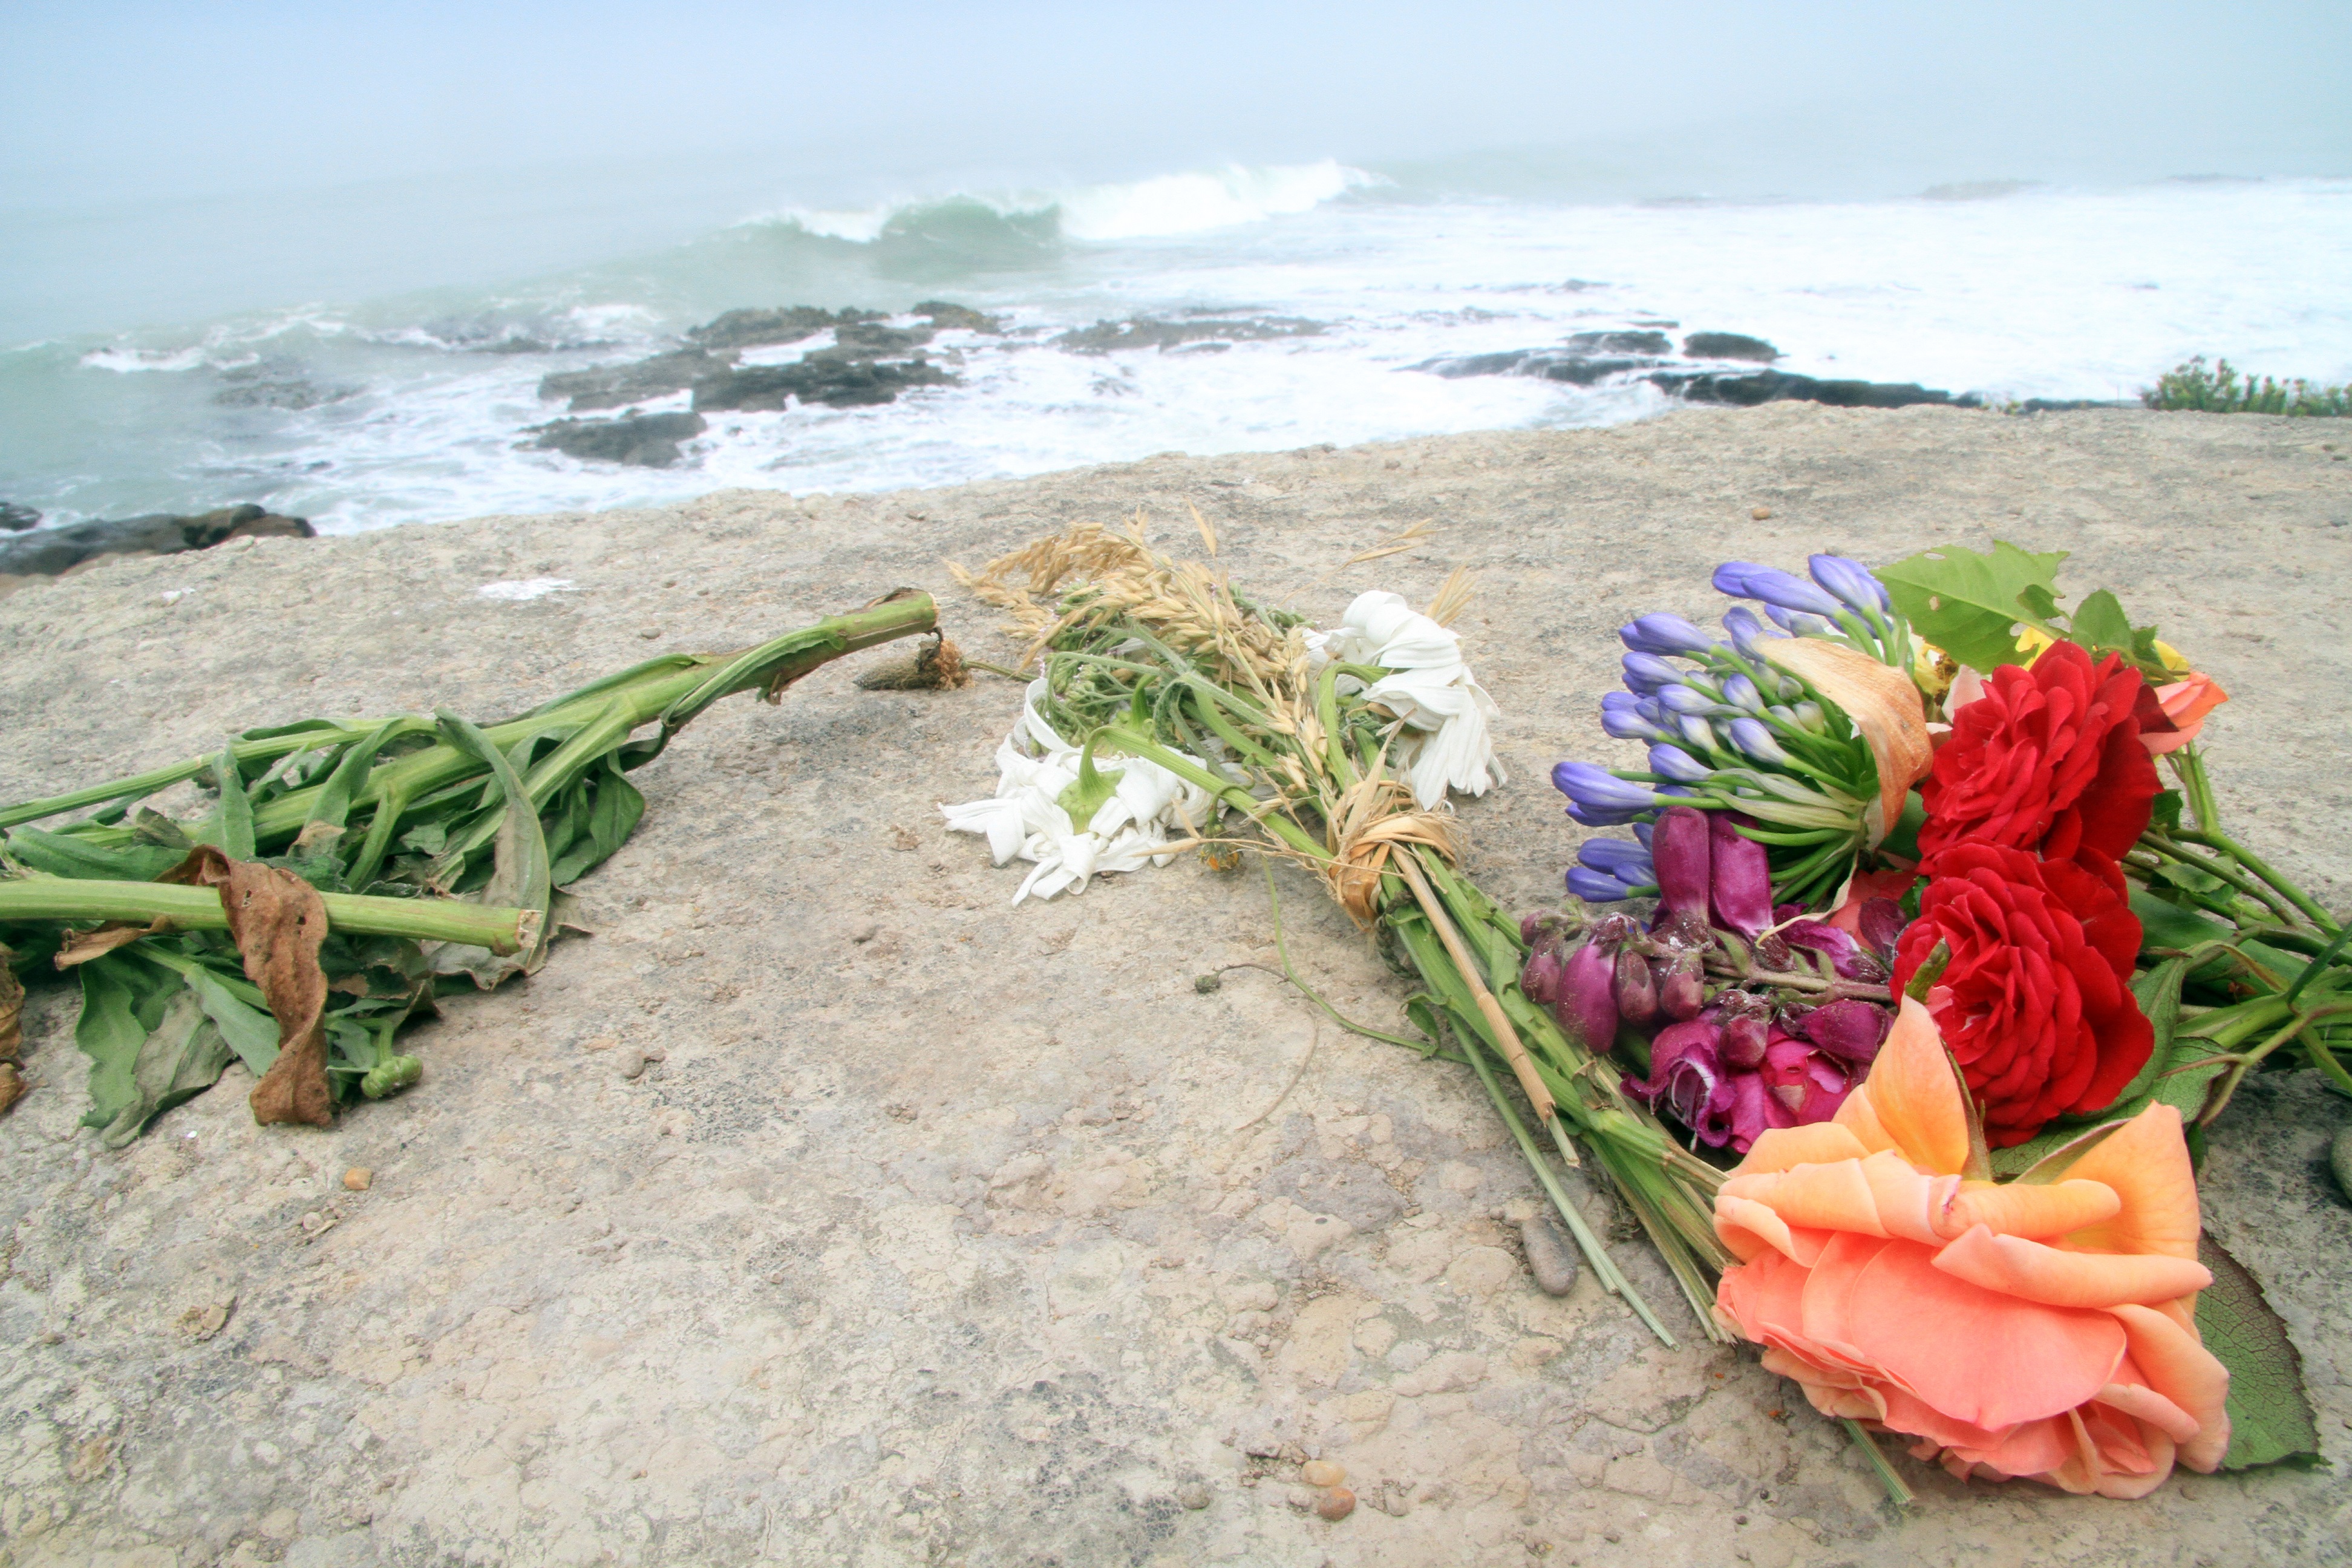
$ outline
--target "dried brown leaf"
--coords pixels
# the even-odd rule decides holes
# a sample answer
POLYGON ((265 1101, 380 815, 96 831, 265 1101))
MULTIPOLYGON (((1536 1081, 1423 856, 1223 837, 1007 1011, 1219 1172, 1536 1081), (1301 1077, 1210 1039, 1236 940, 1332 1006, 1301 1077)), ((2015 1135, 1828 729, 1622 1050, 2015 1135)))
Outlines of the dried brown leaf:
POLYGON ((54 958, 55 966, 61 970, 71 968, 127 945, 144 936, 171 929, 167 921, 159 919, 152 924, 144 926, 124 923, 110 924, 89 931, 70 933, 54 958))
POLYGON ((260 990, 280 1029, 279 1055, 248 1098, 257 1123, 299 1122, 324 1127, 332 1123, 332 1099, 327 1079, 323 1015, 329 988, 318 955, 328 929, 323 900, 309 883, 281 868, 230 859, 215 847, 204 846, 162 880, 217 888, 248 979, 260 990))

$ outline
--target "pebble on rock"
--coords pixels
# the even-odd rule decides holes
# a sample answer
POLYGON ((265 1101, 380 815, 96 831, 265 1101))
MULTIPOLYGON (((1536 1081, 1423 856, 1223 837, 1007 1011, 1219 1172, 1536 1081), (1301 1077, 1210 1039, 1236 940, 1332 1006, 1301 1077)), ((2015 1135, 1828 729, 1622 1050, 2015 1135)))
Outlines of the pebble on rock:
POLYGON ((1769 519, 1772 514, 1769 508, 1759 506, 1751 509, 1751 519, 1759 521, 1769 519))
POLYGON ((1330 1461, 1314 1460, 1302 1467, 1301 1477, 1308 1485, 1327 1488, 1338 1486, 1346 1479, 1347 1474, 1344 1467, 1330 1461))
POLYGON ((1179 1504, 1188 1510, 1197 1510, 1206 1509, 1213 1500, 1213 1492, 1206 1484, 1195 1481, 1181 1485, 1176 1489, 1175 1496, 1179 1504))
POLYGON ((2347 1201, 2352 1201, 2352 1124, 2347 1124, 2335 1136, 2330 1147, 2330 1163, 2333 1173, 2340 1190, 2347 1201))
POLYGON ((1542 1290, 1553 1296, 1565 1296, 1574 1289, 1578 1275, 1578 1258, 1548 1218, 1539 1215, 1524 1219, 1519 1227, 1524 1248, 1531 1271, 1542 1290))
POLYGON ((342 1184, 348 1190, 354 1192, 368 1191, 372 1184, 373 1173, 371 1170, 362 1167, 354 1167, 346 1171, 342 1179, 342 1184))
POLYGON ((1335 1486, 1330 1489, 1315 1509, 1319 1517, 1329 1521, 1337 1521, 1345 1518, 1353 1511, 1357 1500, 1354 1493, 1346 1488, 1335 1486))

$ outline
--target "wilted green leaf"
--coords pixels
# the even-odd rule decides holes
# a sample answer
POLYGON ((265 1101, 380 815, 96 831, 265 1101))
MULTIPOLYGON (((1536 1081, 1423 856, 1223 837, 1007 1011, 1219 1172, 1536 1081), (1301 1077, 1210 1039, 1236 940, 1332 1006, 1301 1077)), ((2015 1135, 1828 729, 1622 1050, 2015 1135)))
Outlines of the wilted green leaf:
POLYGON ((551 880, 558 886, 568 885, 609 858, 624 844, 643 816, 646 807, 645 797, 624 774, 616 760, 608 752, 583 781, 583 788, 593 784, 593 798, 579 833, 558 858, 551 869, 551 880))
POLYGON ((184 852, 152 844, 136 842, 117 847, 102 847, 72 834, 53 832, 31 827, 19 827, 7 833, 7 853, 28 868, 53 876, 87 879, 152 881, 184 858, 184 852))
POLYGON ((2197 1327, 2205 1345, 2231 1373, 2227 1403, 2232 1436, 2221 1468, 2233 1470, 2282 1462, 2314 1463, 2318 1459, 2318 1437, 2313 1411, 2304 1390, 2299 1354, 2252 1275, 2210 1237, 2200 1237, 2199 1258, 2213 1274, 2213 1286, 2200 1295, 2195 1314, 2197 1327))
POLYGON ((1949 546, 1922 552, 1877 571, 1896 607, 1922 637, 1968 666, 1988 673, 2001 665, 2022 662, 2015 645, 2020 622, 2048 617, 2029 610, 2022 597, 2030 589, 2052 595, 2057 570, 2067 552, 2029 552, 1998 541, 1989 555, 1949 546))
POLYGON ((135 1072, 142 1047, 163 1017, 170 991, 181 988, 176 979, 115 952, 79 965, 84 1004, 76 1029, 76 1045, 91 1062, 89 1082, 89 1108, 81 1120, 83 1126, 107 1127, 138 1098, 135 1072))
POLYGON ((120 1149, 136 1138, 160 1115, 217 1082, 233 1052, 192 991, 183 986, 170 1000, 157 1026, 142 1041, 131 1070, 131 1097, 102 1128, 100 1138, 103 1147, 120 1149))

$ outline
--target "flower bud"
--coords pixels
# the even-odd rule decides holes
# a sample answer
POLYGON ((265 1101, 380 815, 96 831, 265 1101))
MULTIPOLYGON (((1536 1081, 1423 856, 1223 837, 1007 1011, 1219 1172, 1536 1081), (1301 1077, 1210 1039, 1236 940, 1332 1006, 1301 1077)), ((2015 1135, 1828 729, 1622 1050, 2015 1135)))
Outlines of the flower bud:
POLYGON ((1704 980, 1701 955, 1696 951, 1684 951, 1653 962, 1653 976, 1660 1010, 1667 1018, 1679 1022, 1697 1017, 1704 1005, 1704 980))
POLYGON ((1682 783, 1698 783, 1710 776, 1714 770, 1677 747, 1662 742, 1650 746, 1648 753, 1648 764, 1651 772, 1682 783))
POLYGON ((1744 605, 1738 605, 1726 612, 1721 620, 1737 650, 1754 664, 1763 661, 1757 643, 1765 637, 1777 635, 1768 630, 1762 618, 1751 608, 1744 605))
POLYGON ((1633 651, 1657 656, 1704 654, 1713 647, 1713 641, 1685 618, 1665 613, 1656 613, 1641 617, 1621 628, 1620 637, 1625 647, 1633 651))
POLYGON ((1780 765, 1789 765, 1791 760, 1763 724, 1756 719, 1743 717, 1731 721, 1727 727, 1730 744, 1739 752, 1756 761, 1780 765))
POLYGON ((1714 698, 1692 686, 1678 681, 1661 686, 1655 692, 1656 700, 1670 712, 1686 715, 1705 715, 1712 712, 1717 705, 1714 698))
POLYGON ((1608 1050, 1614 1041, 1619 1017, 1613 995, 1614 960, 1596 931, 1595 938, 1569 956, 1559 982, 1553 1014, 1569 1040, 1596 1056, 1608 1050))
POLYGON ((1724 700, 1750 713, 1760 714, 1766 711, 1763 697, 1755 682, 1745 674, 1733 674, 1724 679, 1721 685, 1721 694, 1724 700))
POLYGON ((1717 589, 1737 597, 1762 600, 1769 607, 1832 618, 1842 608, 1840 602, 1811 583, 1778 569, 1749 563, 1730 563, 1717 569, 1713 581, 1717 589), (1736 575, 1727 585, 1727 574, 1736 571, 1736 575))
POLYGON ((1868 1068, 1892 1028, 1893 1016, 1887 1009, 1856 998, 1842 998, 1810 1012, 1801 1022, 1801 1033, 1822 1052, 1857 1068, 1868 1068))
POLYGON ((1601 701, 1601 719, 1603 731, 1613 738, 1623 740, 1655 740, 1663 738, 1664 732, 1643 714, 1641 701, 1629 693, 1613 691, 1604 695, 1601 701))
POLYGON ((1639 1029, 1655 1023, 1659 1014, 1654 981, 1646 955, 1630 946, 1620 950, 1614 960, 1612 994, 1618 1016, 1639 1029))
POLYGON ((1891 602, 1882 583, 1858 563, 1836 555, 1818 553, 1808 558, 1809 574, 1816 584, 1854 610, 1882 616, 1891 612, 1891 602))
POLYGON ((1863 944, 1892 965, 1896 942, 1908 924, 1897 901, 1884 898, 1872 898, 1864 902, 1857 915, 1858 931, 1863 944))
POLYGON ((1684 672, 1677 667, 1650 654, 1640 652, 1632 652, 1623 656, 1621 662, 1622 682, 1633 694, 1649 696, 1664 685, 1679 681, 1684 672))
POLYGON ((1769 1022, 1761 1014, 1751 1012, 1730 1013, 1727 1009, 1723 1023, 1721 1055, 1726 1068, 1736 1069, 1753 1069, 1763 1064, 1768 1040, 1769 1022))
POLYGON ((1644 812, 1657 805, 1655 794, 1641 784, 1617 778, 1607 771, 1589 763, 1564 760, 1554 767, 1552 777, 1555 787, 1579 805, 1596 812, 1644 812))
POLYGON ((1523 968, 1520 979, 1521 989, 1530 1000, 1541 1005, 1550 1005, 1558 1000, 1559 984, 1565 969, 1565 962, 1556 942, 1542 942, 1532 949, 1523 968))
POLYGON ((1727 812, 1710 814, 1710 908, 1715 925, 1752 941, 1772 922, 1769 862, 1766 847, 1738 832, 1739 820, 1727 812))
POLYGON ((1571 895, 1588 903, 1602 903, 1621 901, 1634 896, 1630 885, 1616 878, 1578 864, 1569 868, 1565 874, 1565 886, 1571 895))
POLYGON ((1809 700, 1795 702, 1793 710, 1799 726, 1815 734, 1827 734, 1830 729, 1826 714, 1818 703, 1809 700))
POLYGON ((1768 605, 1765 614, 1774 624, 1791 636, 1809 637, 1842 637, 1841 629, 1832 621, 1821 616, 1794 611, 1777 605, 1768 605))

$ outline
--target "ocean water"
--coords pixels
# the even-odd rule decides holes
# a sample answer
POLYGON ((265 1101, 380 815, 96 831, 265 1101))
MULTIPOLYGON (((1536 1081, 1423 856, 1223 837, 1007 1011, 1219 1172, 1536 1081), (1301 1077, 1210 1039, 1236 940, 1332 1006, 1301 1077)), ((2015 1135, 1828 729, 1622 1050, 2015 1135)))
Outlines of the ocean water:
MULTIPOLYGON (((1075 189, 954 192, 854 210, 771 209, 677 243, 511 279, 356 298, 318 297, 212 319, 0 343, 0 500, 40 510, 47 523, 259 501, 337 532, 481 514, 657 503, 733 485, 840 493, 1012 476, 1159 453, 1272 449, 1488 428, 1583 426, 1656 416, 1675 401, 1634 369, 1583 385, 1522 374, 1442 374, 1434 367, 1469 356, 1554 348, 1577 333, 1734 331, 1769 340, 1784 372, 1911 383, 1996 399, 2127 399, 2166 368, 2200 353, 2273 374, 2352 380, 2352 180, 2171 181, 2099 190, 1992 183, 1876 200, 1592 202, 1466 194, 1444 183, 1326 163, 1202 170, 1075 189), (687 330, 732 309, 806 305, 895 312, 936 299, 991 314, 1002 331, 940 331, 920 352, 952 378, 878 405, 713 413, 669 468, 631 467, 533 447, 530 432, 565 410, 540 394, 544 376, 674 351, 687 330), (1065 336, 1101 322, 1145 322, 1139 347, 1065 336)), ((825 335, 746 351, 743 364, 786 363, 833 346, 825 335)), ((682 390, 629 405, 651 414, 688 408, 682 390)))

